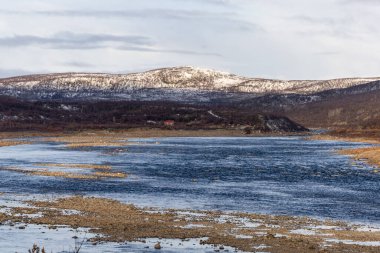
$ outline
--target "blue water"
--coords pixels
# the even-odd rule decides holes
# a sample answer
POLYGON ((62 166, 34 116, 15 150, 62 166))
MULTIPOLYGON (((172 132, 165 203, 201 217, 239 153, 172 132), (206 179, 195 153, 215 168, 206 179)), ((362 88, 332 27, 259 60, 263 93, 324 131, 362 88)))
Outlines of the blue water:
POLYGON ((363 163, 355 163, 347 156, 338 155, 335 151, 344 148, 352 148, 365 145, 343 142, 305 140, 301 137, 274 137, 270 138, 172 138, 138 139, 134 140, 149 145, 134 145, 123 148, 99 148, 69 149, 60 144, 44 143, 0 148, 0 162, 2 166, 34 167, 38 162, 67 163, 87 163, 112 164, 116 170, 128 173, 129 177, 125 179, 81 180, 46 177, 35 177, 8 171, 0 171, 0 192, 47 194, 80 194, 115 198, 124 202, 133 203, 140 206, 148 206, 180 208, 205 209, 288 215, 304 215, 316 217, 340 219, 380 224, 380 175, 373 172, 373 168, 363 163))

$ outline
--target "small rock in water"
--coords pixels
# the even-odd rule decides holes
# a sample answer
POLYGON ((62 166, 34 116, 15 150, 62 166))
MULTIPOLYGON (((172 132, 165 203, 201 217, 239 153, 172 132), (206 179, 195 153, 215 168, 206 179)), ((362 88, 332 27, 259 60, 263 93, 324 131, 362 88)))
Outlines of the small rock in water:
POLYGON ((154 245, 154 247, 156 250, 160 250, 162 248, 160 244, 160 242, 158 242, 158 243, 154 245))

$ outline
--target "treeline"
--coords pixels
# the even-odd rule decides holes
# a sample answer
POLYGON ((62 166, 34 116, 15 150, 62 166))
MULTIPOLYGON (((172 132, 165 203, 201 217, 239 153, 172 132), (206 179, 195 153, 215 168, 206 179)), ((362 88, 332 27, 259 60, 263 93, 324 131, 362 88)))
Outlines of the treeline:
POLYGON ((144 127, 186 129, 215 128, 234 128, 238 127, 251 126, 253 130, 264 131, 270 131, 267 122, 271 120, 285 120, 288 124, 289 131, 297 131, 301 128, 297 124, 285 118, 273 115, 265 115, 247 109, 243 110, 232 107, 187 105, 173 102, 159 101, 161 102, 137 101, 82 101, 64 103, 55 101, 24 101, 9 97, 3 97, 0 97, 0 130, 60 130, 64 129, 71 130, 75 129, 100 128, 123 128, 144 127), (175 124, 169 126, 164 123, 169 120, 175 124))

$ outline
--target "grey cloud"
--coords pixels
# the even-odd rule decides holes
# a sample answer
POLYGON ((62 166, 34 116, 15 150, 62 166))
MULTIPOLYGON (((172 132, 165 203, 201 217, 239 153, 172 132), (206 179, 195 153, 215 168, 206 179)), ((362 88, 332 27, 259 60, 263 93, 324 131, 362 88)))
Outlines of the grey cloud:
POLYGON ((134 45, 154 45, 150 38, 141 36, 123 35, 99 34, 81 33, 61 32, 47 37, 32 35, 15 35, 11 37, 0 37, 0 46, 14 47, 35 45, 61 49, 88 49, 108 47, 111 44, 134 45))
POLYGON ((76 61, 66 61, 68 62, 63 62, 63 65, 73 67, 85 68, 89 68, 96 67, 94 66, 96 65, 92 64, 86 62, 76 61))
POLYGON ((351 18, 342 18, 322 17, 315 17, 309 16, 298 15, 289 18, 287 18, 298 23, 300 22, 312 24, 316 24, 329 26, 334 25, 332 26, 339 25, 347 25, 348 23, 352 23, 353 19, 351 18))
POLYGON ((57 10, 47 11, 49 10, 41 11, 24 11, 4 10, 0 10, 0 13, 6 15, 39 15, 55 17, 81 17, 104 18, 123 18, 152 19, 168 19, 188 21, 198 21, 210 23, 211 22, 216 22, 225 25, 229 25, 242 30, 263 30, 259 25, 240 19, 239 19, 237 14, 233 12, 215 12, 196 10, 170 9, 136 9, 134 10, 111 10, 107 11, 99 10, 63 10, 61 11, 57 10))
MULTIPOLYGON (((43 11, 35 12, 35 14, 43 15, 56 16, 84 17, 107 18, 140 18, 145 19, 149 18, 162 19, 187 20, 220 20, 229 21, 233 20, 236 21, 233 16, 236 14, 229 12, 217 12, 219 13, 203 11, 195 10, 186 10, 164 9, 144 9, 142 10, 135 10, 113 11, 106 11, 92 10, 88 11, 84 10, 76 10, 54 11, 43 11)), ((239 21, 241 22, 246 23, 245 21, 239 21)))
MULTIPOLYGON (((173 49, 167 49, 157 48, 150 38, 141 36, 134 36, 126 35, 122 36, 118 35, 98 34, 62 32, 46 37, 31 35, 17 35, 10 37, 0 37, 0 46, 12 47, 33 46, 47 47, 53 49, 73 49, 71 50, 83 49, 112 48, 125 51, 154 52, 159 53, 166 53, 181 54, 210 56, 221 57, 221 54, 206 52, 198 52, 189 50, 173 49)), ((83 63, 77 62, 73 62, 69 65, 79 67, 91 67, 89 66, 84 66, 83 63)))
POLYGON ((300 27, 299 24, 306 24, 307 26, 299 29, 301 30, 295 33, 299 35, 306 36, 325 36, 338 38, 353 39, 358 38, 359 34, 354 30, 355 22, 355 18, 347 15, 343 17, 326 17, 320 16, 316 17, 310 16, 297 15, 286 19, 293 21, 300 27))
POLYGON ((168 53, 179 54, 192 55, 207 56, 222 57, 222 55, 217 53, 209 52, 200 52, 188 50, 164 49, 154 48, 142 47, 126 46, 123 46, 116 48, 120 50, 131 51, 140 51, 160 53, 168 53))
POLYGON ((314 55, 323 56, 332 56, 341 54, 341 52, 337 51, 323 51, 319 52, 315 52, 314 55))
POLYGON ((204 4, 205 3, 215 5, 223 6, 227 6, 229 7, 234 5, 235 3, 236 5, 236 1, 230 0, 177 0, 175 1, 190 2, 195 2, 204 4))
POLYGON ((343 4, 360 4, 358 5, 365 4, 372 4, 370 5, 374 4, 378 5, 380 4, 380 0, 341 0, 340 2, 343 4))
POLYGON ((356 39, 362 36, 355 33, 343 30, 333 28, 328 30, 324 29, 311 29, 300 31, 295 34, 297 34, 301 36, 312 37, 324 36, 333 38, 350 39, 356 39))
POLYGON ((32 11, 22 11, 6 10, 2 9, 0 13, 4 14, 13 15, 34 15, 57 16, 82 17, 98 17, 110 18, 114 17, 123 18, 157 18, 182 19, 205 18, 219 18, 222 16, 228 18, 229 16, 236 15, 232 12, 212 12, 196 10, 170 9, 151 9, 117 10, 77 10, 73 9, 69 10, 54 10, 32 11))

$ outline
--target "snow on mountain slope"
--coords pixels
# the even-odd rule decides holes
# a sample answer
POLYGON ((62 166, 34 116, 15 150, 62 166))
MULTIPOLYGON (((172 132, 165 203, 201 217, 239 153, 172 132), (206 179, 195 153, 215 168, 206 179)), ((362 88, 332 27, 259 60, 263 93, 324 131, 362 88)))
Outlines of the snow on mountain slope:
POLYGON ((380 78, 353 78, 326 80, 288 80, 288 81, 269 79, 251 78, 243 77, 228 73, 210 70, 191 67, 175 67, 153 70, 141 73, 125 74, 97 74, 75 73, 36 75, 0 79, 0 89, 8 93, 17 94, 24 91, 59 91, 79 93, 82 92, 90 92, 127 93, 134 90, 149 89, 160 89, 194 91, 231 92, 236 92, 262 94, 274 93, 281 94, 289 94, 293 93, 304 94, 308 94, 333 89, 341 89, 363 84, 378 80, 380 80, 380 78))

